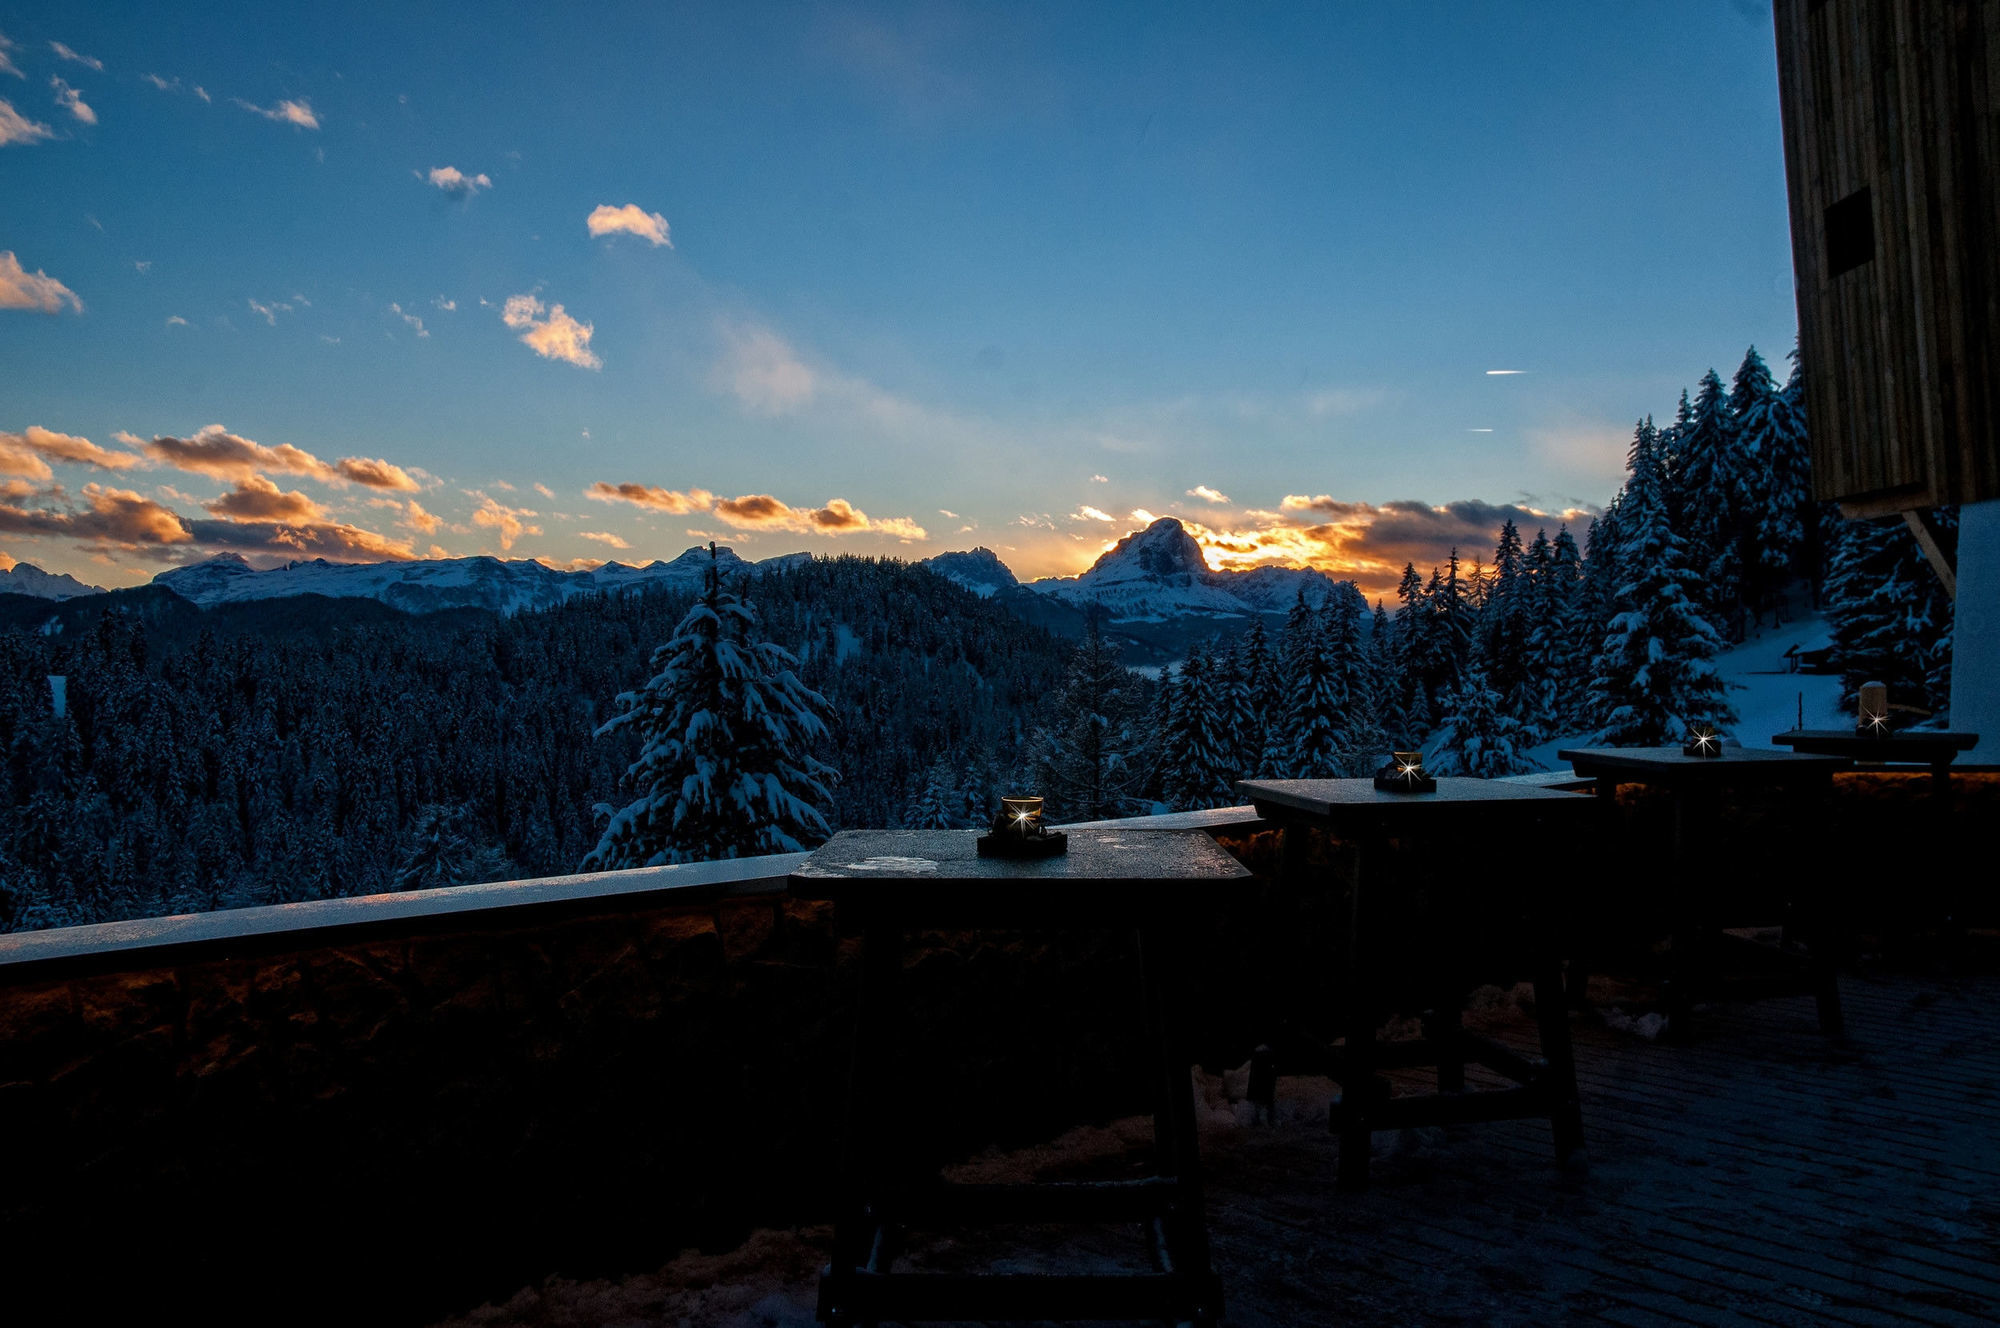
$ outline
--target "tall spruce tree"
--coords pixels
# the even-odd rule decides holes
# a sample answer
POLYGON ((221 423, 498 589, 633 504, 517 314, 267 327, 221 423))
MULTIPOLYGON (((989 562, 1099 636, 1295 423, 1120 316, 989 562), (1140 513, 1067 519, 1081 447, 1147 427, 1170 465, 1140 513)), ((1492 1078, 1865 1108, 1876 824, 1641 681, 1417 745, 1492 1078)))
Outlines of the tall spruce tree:
POLYGON ((1764 493, 1755 511, 1754 544, 1766 584, 1782 585, 1796 578, 1818 581, 1815 502, 1813 503, 1809 444, 1797 350, 1790 352, 1791 370, 1787 384, 1768 395, 1758 436, 1758 468, 1764 493))
POLYGON ((1745 503, 1746 466, 1720 377, 1712 368, 1702 377, 1694 400, 1691 420, 1676 440, 1680 513, 1676 519, 1671 502, 1666 505, 1667 519, 1684 546, 1687 563, 1699 578, 1690 591, 1710 623, 1729 622, 1731 639, 1742 634, 1736 629, 1743 574, 1741 541, 1738 534, 1745 503))
POLYGON ((1292 778, 1330 778, 1345 774, 1350 744, 1344 680, 1329 633, 1309 629, 1288 662, 1287 703, 1281 729, 1284 752, 1284 776, 1292 778))
POLYGON ((1167 802, 1177 810, 1194 810, 1231 805, 1233 797, 1224 709, 1216 695, 1211 662, 1205 649, 1197 642, 1179 668, 1170 732, 1163 746, 1164 786, 1167 802))
POLYGON ((1691 720, 1706 719, 1725 726, 1736 719, 1713 661, 1721 642, 1694 599, 1700 574, 1688 566, 1685 546, 1669 524, 1662 469, 1654 451, 1655 435, 1644 420, 1635 432, 1627 480, 1618 504, 1620 582, 1615 612, 1595 661, 1592 688, 1593 710, 1602 726, 1597 741, 1616 746, 1647 746, 1679 740, 1691 720))
POLYGON ((798 679, 796 657, 775 643, 758 639, 755 610, 722 586, 713 544, 703 592, 652 659, 654 674, 640 690, 619 695, 620 712, 597 730, 601 736, 631 724, 640 732, 641 750, 625 777, 636 798, 621 809, 598 806, 607 821, 598 844, 579 869, 604 870, 800 851, 831 833, 821 809, 831 795, 826 783, 834 771, 812 754, 814 745, 827 737, 828 701, 798 679))
POLYGON ((1785 541, 1769 521, 1775 510, 1789 505, 1796 513, 1795 496, 1783 490, 1788 478, 1781 474, 1777 429, 1786 413, 1779 390, 1764 360, 1752 345, 1735 374, 1725 406, 1738 464, 1737 502, 1728 536, 1735 544, 1734 560, 1740 574, 1739 609, 1759 620, 1772 608, 1790 577, 1797 540, 1785 541), (1766 543, 1766 534, 1779 534, 1778 542, 1766 543))
POLYGON ((1241 772, 1248 777, 1269 777, 1270 765, 1267 755, 1272 719, 1278 713, 1282 703, 1276 660, 1261 616, 1255 618, 1235 647, 1236 671, 1241 680, 1243 708, 1235 719, 1239 744, 1238 759, 1241 772))
POLYGON ((1120 664, 1115 649, 1103 638, 1100 610, 1087 614, 1085 636, 1076 649, 1062 687, 1034 738, 1033 750, 1045 793, 1055 814, 1065 819, 1095 820, 1133 814, 1147 772, 1145 699, 1137 676, 1120 664))
POLYGON ((1366 601, 1352 581, 1337 582, 1322 606, 1323 637, 1340 702, 1336 743, 1341 773, 1355 776, 1378 766, 1387 745, 1377 720, 1375 698, 1376 685, 1370 665, 1362 624, 1367 611, 1366 601))

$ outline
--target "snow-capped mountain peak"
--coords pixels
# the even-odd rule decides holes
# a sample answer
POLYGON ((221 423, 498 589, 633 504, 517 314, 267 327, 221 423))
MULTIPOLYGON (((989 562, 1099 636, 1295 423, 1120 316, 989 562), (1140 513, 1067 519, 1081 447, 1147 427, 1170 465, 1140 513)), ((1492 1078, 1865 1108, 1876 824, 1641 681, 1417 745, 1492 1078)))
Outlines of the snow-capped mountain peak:
POLYGON ((944 553, 924 561, 926 566, 983 598, 990 598, 998 592, 1018 586, 1017 578, 992 550, 981 546, 968 551, 944 553))
POLYGON ((22 594, 50 600, 62 600, 80 596, 104 593, 104 588, 79 582, 69 574, 52 574, 31 563, 16 562, 11 569, 0 570, 0 594, 22 594))
POLYGON ((1137 578, 1200 577, 1211 572, 1200 546, 1176 518, 1163 516, 1141 531, 1129 534, 1101 556, 1079 580, 1093 578, 1101 582, 1137 578))

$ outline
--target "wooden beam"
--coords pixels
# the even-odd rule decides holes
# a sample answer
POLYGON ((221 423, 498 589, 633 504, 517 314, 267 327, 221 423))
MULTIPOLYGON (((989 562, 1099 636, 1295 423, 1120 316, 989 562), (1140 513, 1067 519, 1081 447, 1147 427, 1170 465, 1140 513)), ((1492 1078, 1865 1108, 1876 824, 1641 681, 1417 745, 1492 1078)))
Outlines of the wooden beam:
POLYGON ((1956 596, 1955 549, 1947 550, 1944 546, 1944 536, 1926 511, 1906 510, 1902 515, 1930 564, 1939 577, 1949 598, 1955 601, 1956 596))

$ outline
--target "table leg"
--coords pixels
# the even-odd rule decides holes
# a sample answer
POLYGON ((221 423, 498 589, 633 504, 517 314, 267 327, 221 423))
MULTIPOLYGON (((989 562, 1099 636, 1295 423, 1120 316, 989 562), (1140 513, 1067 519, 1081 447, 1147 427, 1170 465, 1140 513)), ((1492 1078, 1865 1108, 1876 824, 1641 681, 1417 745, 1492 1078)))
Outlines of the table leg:
POLYGON ((1176 1181, 1176 1194, 1160 1221, 1160 1250, 1155 1253, 1163 1271, 1175 1274, 1189 1290, 1188 1310, 1195 1323, 1215 1324, 1222 1314, 1220 1287, 1211 1270, 1190 1060, 1184 1038, 1184 984, 1189 970, 1184 921, 1177 919, 1144 924, 1139 928, 1143 995, 1147 1032, 1154 1063, 1155 1093, 1155 1143, 1159 1173, 1176 1181))
POLYGON ((1705 938, 1703 931, 1707 921, 1702 879, 1691 867, 1689 846, 1690 822, 1696 818, 1695 799, 1686 789, 1674 788, 1670 795, 1669 883, 1670 966, 1666 983, 1664 1040, 1683 1043, 1691 1038, 1691 1012, 1705 938))
POLYGON ((899 919, 870 918, 863 933, 840 1173, 840 1196, 831 1262, 821 1282, 818 1318, 830 1327, 860 1322, 851 1312, 851 1290, 857 1269, 887 1273, 888 1250, 884 1242, 887 1152, 883 1146, 884 1105, 895 1101, 895 992, 901 968, 903 935, 899 919))
POLYGON ((1533 977, 1541 1053, 1547 1067, 1541 1080, 1548 1094, 1548 1105, 1559 1165, 1570 1167, 1581 1163, 1584 1141, 1579 1093, 1575 1076, 1575 1062, 1564 992, 1560 955, 1545 940, 1537 957, 1533 977))
MULTIPOLYGON (((1838 970, 1841 957, 1850 949, 1847 902, 1823 890, 1813 906, 1807 938, 1809 977, 1815 997, 1820 1031, 1838 1038, 1844 1031, 1844 1017, 1838 985, 1838 970)), ((1831 774, 1805 784, 1799 813, 1801 840, 1818 848, 1809 858, 1808 867, 1820 869, 1812 874, 1824 879, 1832 866, 1826 847, 1832 842, 1828 823, 1832 792, 1831 774)))
MULTIPOLYGON (((1603 917, 1587 919, 1581 916, 1582 905, 1564 909, 1564 924, 1571 933, 1567 947, 1569 963, 1565 978, 1566 997, 1570 1008, 1586 1012, 1592 1009, 1589 996, 1591 970, 1585 936, 1602 933, 1603 917)), ((1601 811, 1596 820, 1598 826, 1609 825, 1616 812, 1617 781, 1608 775, 1594 781, 1593 794, 1599 801, 1601 811)), ((1594 828, 1589 845, 1592 851, 1601 853, 1609 847, 1605 830, 1594 828)), ((1594 896, 1590 906, 1597 906, 1594 896)))
POLYGON ((1355 864, 1351 885, 1351 906, 1344 1018, 1346 1035, 1342 1058, 1341 1098, 1335 1105, 1333 1123, 1340 1137, 1338 1184, 1345 1189, 1365 1189, 1368 1183, 1372 1129, 1371 1116, 1379 1092, 1375 1077, 1376 996, 1372 971, 1374 884, 1370 878, 1382 870, 1387 844, 1379 837, 1368 837, 1354 844, 1355 864))

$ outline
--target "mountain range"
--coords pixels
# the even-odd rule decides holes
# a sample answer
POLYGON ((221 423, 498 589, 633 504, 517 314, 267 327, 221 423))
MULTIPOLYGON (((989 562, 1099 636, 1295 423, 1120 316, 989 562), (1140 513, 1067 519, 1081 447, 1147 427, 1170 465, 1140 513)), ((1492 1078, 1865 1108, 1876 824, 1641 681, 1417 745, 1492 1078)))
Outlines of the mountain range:
MULTIPOLYGON (((1023 584, 992 550, 983 548, 940 554, 924 562, 934 572, 1060 636, 1080 637, 1090 612, 1102 613, 1101 626, 1129 664, 1157 664, 1183 657, 1192 641, 1233 637, 1255 619, 1280 620, 1301 595, 1316 606, 1331 589, 1333 581, 1318 570, 1270 567, 1238 572, 1211 570, 1197 541, 1170 516, 1126 536, 1075 578, 1046 578, 1023 584)), ((364 564, 301 561, 261 570, 233 552, 163 572, 151 584, 202 608, 305 596, 371 600, 410 614, 474 608, 503 615, 560 604, 578 595, 654 586, 697 589, 710 564, 710 550, 697 546, 672 559, 636 566, 615 562, 569 572, 532 560, 504 560, 488 556, 364 564)), ((0 591, 60 600, 106 592, 20 563, 0 576, 0 591)), ((811 557, 799 552, 751 562, 724 546, 713 555, 725 576, 753 575, 811 557)))
POLYGON ((18 561, 10 568, 0 570, 0 594, 25 595, 42 599, 59 600, 106 593, 104 588, 80 582, 68 574, 51 574, 33 564, 18 561))

